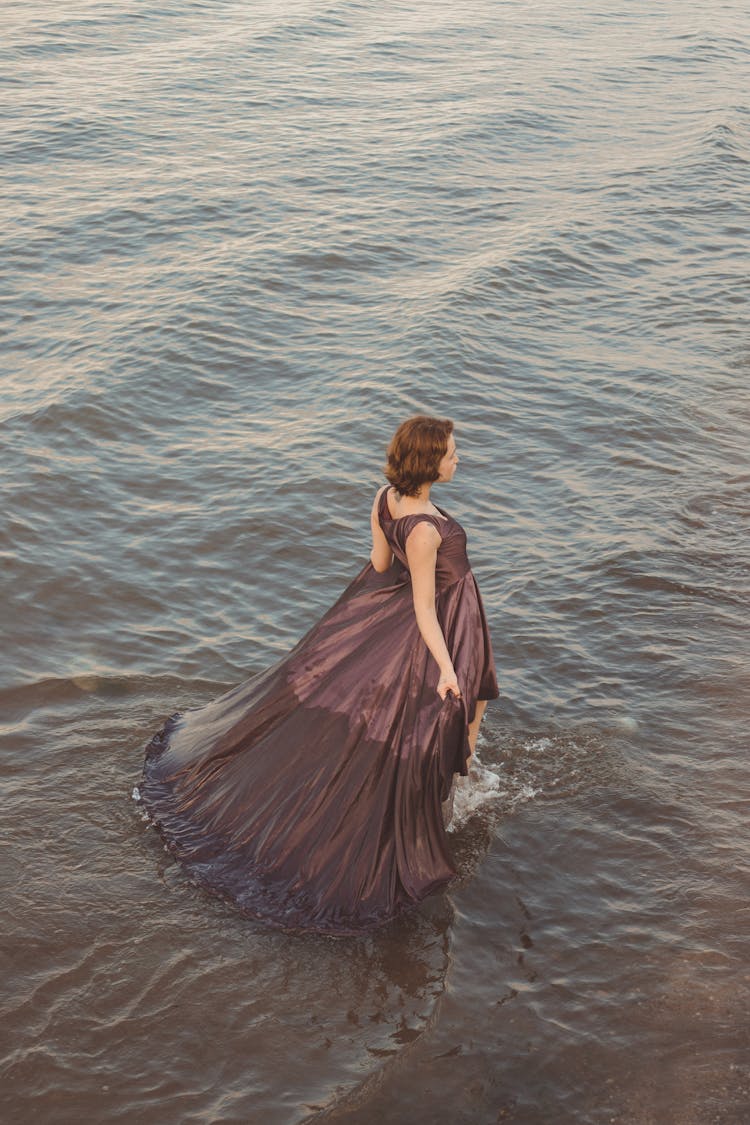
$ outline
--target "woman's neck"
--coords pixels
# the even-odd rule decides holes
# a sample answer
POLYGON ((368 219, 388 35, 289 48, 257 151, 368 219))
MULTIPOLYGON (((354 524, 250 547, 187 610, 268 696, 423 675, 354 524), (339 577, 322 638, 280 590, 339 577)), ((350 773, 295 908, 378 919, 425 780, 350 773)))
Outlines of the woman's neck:
POLYGON ((396 492, 399 505, 403 505, 408 509, 417 510, 433 506, 430 498, 430 494, 432 482, 421 485, 417 493, 407 496, 403 494, 396 492))

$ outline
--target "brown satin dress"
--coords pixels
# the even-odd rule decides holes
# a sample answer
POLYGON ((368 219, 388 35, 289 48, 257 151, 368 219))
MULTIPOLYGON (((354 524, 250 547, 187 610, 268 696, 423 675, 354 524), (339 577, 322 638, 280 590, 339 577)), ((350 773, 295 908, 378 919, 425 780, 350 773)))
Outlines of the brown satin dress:
POLYGON ((288 929, 352 934, 380 925, 442 886, 455 874, 441 812, 456 773, 465 774, 469 752, 467 732, 477 701, 496 698, 498 691, 489 633, 479 593, 467 556, 465 532, 453 518, 418 514, 391 519, 384 489, 379 500, 379 522, 395 555, 391 568, 380 574, 368 563, 320 621, 281 661, 205 706, 174 715, 148 745, 139 797, 165 842, 196 882, 235 903, 242 911, 288 929), (436 563, 436 609, 462 692, 462 699, 437 696, 438 669, 417 628, 404 543, 421 519, 430 521, 442 535, 436 563))

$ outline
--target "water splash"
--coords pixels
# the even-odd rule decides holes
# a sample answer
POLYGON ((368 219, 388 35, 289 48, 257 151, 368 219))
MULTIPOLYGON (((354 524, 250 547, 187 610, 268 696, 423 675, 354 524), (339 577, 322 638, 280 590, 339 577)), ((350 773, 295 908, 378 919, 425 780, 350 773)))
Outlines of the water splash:
POLYGON ((457 834, 472 820, 489 823, 498 815, 507 815, 523 804, 539 799, 547 801, 571 797, 608 776, 614 763, 611 748, 603 738, 591 733, 535 735, 488 731, 481 734, 467 777, 455 778, 452 814, 447 830, 457 834))

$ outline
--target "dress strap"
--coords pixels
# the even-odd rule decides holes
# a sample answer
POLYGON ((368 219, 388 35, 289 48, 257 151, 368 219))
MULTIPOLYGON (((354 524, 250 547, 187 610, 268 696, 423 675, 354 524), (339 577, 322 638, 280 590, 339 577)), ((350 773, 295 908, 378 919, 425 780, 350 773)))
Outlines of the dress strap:
POLYGON ((392 521, 392 518, 388 507, 387 494, 390 486, 387 485, 382 488, 379 498, 378 505, 378 514, 381 525, 385 520, 392 521))

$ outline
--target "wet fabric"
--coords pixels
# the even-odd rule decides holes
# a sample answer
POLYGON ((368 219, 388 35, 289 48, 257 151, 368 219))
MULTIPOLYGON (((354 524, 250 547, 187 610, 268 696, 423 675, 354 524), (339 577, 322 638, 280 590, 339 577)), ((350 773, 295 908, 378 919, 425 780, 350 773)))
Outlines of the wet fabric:
POLYGON ((140 796, 156 828, 193 879, 247 913, 286 928, 353 934, 383 923, 447 883, 455 872, 444 827, 442 804, 449 796, 454 774, 465 774, 469 750, 467 733, 477 700, 496 698, 498 690, 488 630, 479 592, 467 558, 465 533, 455 519, 421 513, 392 519, 384 490, 379 501, 379 521, 395 555, 391 568, 380 574, 368 563, 324 616, 281 661, 203 707, 172 716, 147 747, 140 796), (405 546, 409 534, 421 519, 434 524, 441 536, 436 565, 436 609, 462 692, 461 699, 436 694, 439 671, 416 626, 405 546))

